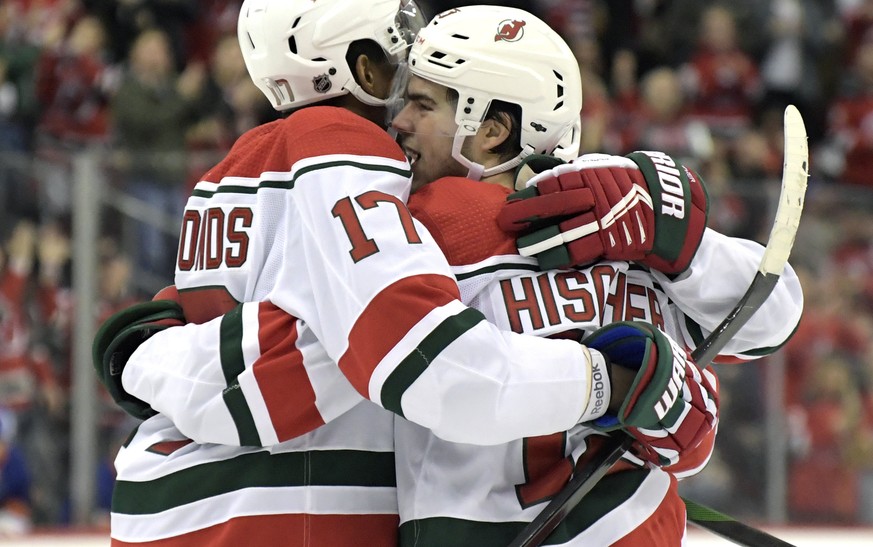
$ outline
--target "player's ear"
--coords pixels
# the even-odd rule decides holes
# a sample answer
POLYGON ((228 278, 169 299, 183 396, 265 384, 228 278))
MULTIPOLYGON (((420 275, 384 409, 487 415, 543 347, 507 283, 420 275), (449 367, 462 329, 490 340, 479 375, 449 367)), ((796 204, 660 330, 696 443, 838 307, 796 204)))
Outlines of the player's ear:
POLYGON ((478 133, 481 139, 481 143, 484 149, 490 151, 504 143, 511 136, 511 119, 506 113, 499 113, 496 117, 487 119, 482 122, 478 133))
POLYGON ((383 98, 387 96, 390 91, 391 74, 385 64, 375 61, 365 54, 359 54, 354 65, 355 76, 358 83, 365 92, 371 96, 383 98))

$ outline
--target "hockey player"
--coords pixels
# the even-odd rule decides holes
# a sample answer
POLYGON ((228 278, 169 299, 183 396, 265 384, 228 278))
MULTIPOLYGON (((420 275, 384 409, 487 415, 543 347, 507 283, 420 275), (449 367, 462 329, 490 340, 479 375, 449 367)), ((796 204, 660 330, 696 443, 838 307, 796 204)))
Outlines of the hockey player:
MULTIPOLYGON (((94 348, 102 380, 126 409, 147 419, 119 454, 112 517, 113 544, 159 544, 394 545, 397 523, 393 470, 391 410, 451 440, 489 444, 561 430, 605 415, 608 403, 624 427, 655 425, 655 402, 670 399, 668 406, 706 416, 699 398, 673 397, 668 381, 676 367, 694 367, 681 348, 650 326, 632 326, 615 333, 631 357, 608 363, 602 352, 569 340, 546 340, 499 331, 478 312, 462 306, 450 269, 431 236, 409 216, 403 202, 409 191, 409 168, 399 148, 364 115, 375 121, 391 68, 378 62, 380 55, 401 56, 410 37, 402 19, 417 12, 415 4, 373 0, 363 11, 359 0, 246 0, 240 14, 240 41, 252 79, 279 109, 307 107, 243 135, 226 158, 199 182, 184 214, 176 279, 186 318, 199 323, 157 334, 143 345, 141 357, 122 367, 135 341, 181 317, 165 300, 130 310, 105 324, 94 348), (614 398, 591 378, 612 371, 616 377, 646 376, 625 398, 616 381, 614 398), (270 446, 268 450, 204 444, 200 440, 255 447, 270 446), (332 106, 307 106, 325 100, 332 106)), ((681 443, 691 449, 714 425, 704 417, 704 424, 681 443)), ((705 381, 691 373, 689 380, 705 392, 705 381)), ((575 122, 554 129, 561 135, 575 122)))
MULTIPOLYGON (((620 249, 610 249, 613 260, 582 269, 531 273, 531 263, 516 255, 514 242, 498 229, 494 217, 506 217, 504 203, 514 185, 512 165, 519 152, 547 137, 530 123, 545 117, 566 94, 550 93, 556 81, 532 77, 538 68, 549 75, 539 56, 548 49, 529 31, 515 44, 500 44, 501 17, 494 17, 495 38, 482 31, 488 10, 469 7, 436 19, 420 33, 409 55, 410 78, 406 105, 392 123, 413 166, 415 192, 409 200, 410 210, 436 238, 455 271, 464 301, 483 311, 498 326, 549 337, 582 330, 593 345, 605 335, 599 327, 617 321, 643 320, 654 323, 690 347, 698 342, 691 333, 714 329, 743 294, 764 250, 753 242, 729 238, 705 229, 706 194, 698 178, 663 153, 635 153, 628 158, 591 154, 537 177, 541 184, 555 184, 548 177, 580 178, 595 198, 588 216, 613 214, 591 238, 622 238, 620 249), (661 170, 669 165, 685 191, 688 222, 671 224, 667 206, 659 211, 650 204, 669 202, 662 192, 661 170), (672 241, 658 241, 667 223, 672 241), (710 287, 714 271, 725 285, 710 287), (432 183, 418 186, 431 178, 459 173, 432 183), (491 104, 476 111, 469 105, 491 104), (526 81, 526 85, 506 85, 513 81, 526 81)), ((570 478, 573 466, 597 453, 603 421, 578 425, 566 432, 483 447, 446 442, 415 423, 397 420, 396 450, 402 545, 433 546, 456 545, 499 546, 508 544, 570 478)), ((683 542, 685 527, 684 505, 677 492, 676 480, 700 471, 711 453, 714 432, 696 450, 684 451, 675 446, 699 417, 691 414, 645 434, 666 436, 661 443, 650 438, 590 492, 547 541, 548 545, 678 546, 683 542)), ((789 269, 781 286, 756 317, 726 348, 722 360, 747 359, 772 351, 787 340, 799 320, 802 299, 796 275, 789 269)), ((706 370, 702 382, 685 385, 703 399, 714 418, 717 406, 716 379, 706 370)), ((528 31, 536 30, 534 18, 520 14, 505 18, 528 31)), ((603 258, 607 246, 599 241, 586 241, 591 256, 603 258)), ((529 204, 522 215, 510 208, 513 218, 537 216, 529 204)))
MULTIPOLYGON (((465 300, 477 302, 487 310, 507 310, 490 318, 516 330, 522 326, 547 334, 572 328, 595 329, 603 321, 648 317, 674 330, 682 313, 647 273, 626 263, 603 264, 592 270, 573 275, 521 276, 516 285, 520 294, 533 296, 506 304, 506 280, 531 269, 531 261, 514 256, 513 244, 495 231, 493 221, 480 226, 482 219, 493 219, 508 191, 498 186, 474 184, 458 179, 448 179, 427 187, 412 199, 414 211, 431 228, 456 267, 465 300), (471 227, 480 236, 472 246, 469 236, 471 227), (538 318, 548 317, 549 325, 537 327, 538 318), (517 312, 528 308, 530 324, 517 312)), ((399 477, 405 533, 414 535, 418 544, 503 545, 543 506, 539 503, 524 509, 524 497, 549 495, 566 479, 572 466, 568 457, 575 458, 594 444, 591 428, 576 428, 565 448, 563 434, 485 448, 447 444, 427 431, 399 421, 398 460, 404 463, 399 477), (545 455, 538 468, 549 472, 544 478, 521 459, 524 452, 545 455), (415 443, 416 435, 425 435, 424 443, 415 443)), ((681 505, 671 478, 639 470, 622 474, 602 486, 589 505, 603 509, 594 526, 576 525, 568 531, 593 544, 624 536, 623 543, 672 544, 684 528, 681 505), (628 489, 617 507, 603 507, 603 490, 614 490, 615 481, 628 489)), ((410 127, 410 113, 441 105, 446 93, 425 94, 419 82, 410 86, 412 100, 394 125, 407 135, 452 137, 454 132, 449 115, 449 132, 422 132, 410 127)), ((469 95, 490 91, 522 105, 523 115, 541 115, 545 107, 518 95, 508 96, 506 88, 480 89, 484 81, 468 80, 469 72, 452 83, 469 95)), ((449 22, 466 20, 466 34, 472 34, 474 21, 482 22, 482 15, 463 9, 443 18, 443 31, 459 30, 449 22)), ((407 136, 406 147, 416 161, 413 168, 427 167, 431 153, 407 136)), ((754 268, 759 248, 739 249, 738 270, 754 268)), ((781 288, 769 312, 790 309, 791 285, 781 288)), ((725 310, 694 310, 702 304, 692 299, 691 310, 708 321, 733 306, 729 300, 723 303, 725 310)), ((738 346, 748 348, 762 339, 759 332, 770 317, 751 327, 751 342, 740 342, 738 346)), ((464 65, 485 64, 491 52, 465 55, 464 65)), ((700 289, 698 276, 692 282, 674 285, 676 294, 700 289)), ((423 48, 435 42, 457 51, 453 45, 435 39, 440 33, 431 33, 421 43, 423 48)), ((530 25, 529 39, 521 44, 529 51, 540 51, 530 36, 538 36, 530 25)), ((685 468, 697 468, 708 453, 708 447, 692 463, 684 462, 685 468)), ((618 158, 603 158, 592 169, 622 162, 618 158)), ((514 12, 517 21, 533 25, 535 20, 514 12)), ((514 65, 537 66, 528 58, 515 60, 514 65)), ((494 129, 486 121, 482 136, 494 129)), ((451 161, 431 164, 452 166, 451 161)), ((431 77, 424 68, 418 74, 431 77)), ((513 124, 504 118, 505 128, 513 124)), ((442 59, 447 51, 438 49, 442 59)))

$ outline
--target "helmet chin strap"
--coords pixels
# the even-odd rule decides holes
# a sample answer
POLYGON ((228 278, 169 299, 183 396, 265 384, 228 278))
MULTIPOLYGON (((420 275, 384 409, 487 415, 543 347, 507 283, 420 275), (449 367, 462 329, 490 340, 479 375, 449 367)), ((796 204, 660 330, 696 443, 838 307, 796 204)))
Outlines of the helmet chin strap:
POLYGON ((479 181, 484 177, 488 177, 511 170, 520 165, 525 158, 535 151, 529 146, 525 146, 517 156, 509 160, 498 165, 486 168, 482 164, 474 162, 463 155, 462 148, 464 142, 468 135, 459 127, 458 132, 454 135, 452 154, 453 158, 468 169, 467 178, 472 180, 479 181))
POLYGON ((358 100, 363 103, 372 106, 386 106, 391 98, 380 99, 369 94, 362 89, 360 85, 353 81, 345 86, 345 89, 358 100))

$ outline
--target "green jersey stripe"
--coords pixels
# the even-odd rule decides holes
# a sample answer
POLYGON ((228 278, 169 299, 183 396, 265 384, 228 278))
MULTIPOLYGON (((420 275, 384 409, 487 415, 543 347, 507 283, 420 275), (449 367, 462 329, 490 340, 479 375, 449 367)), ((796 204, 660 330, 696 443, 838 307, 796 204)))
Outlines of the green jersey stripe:
POLYGON ((536 264, 504 263, 487 266, 470 272, 459 273, 454 271, 457 280, 461 281, 483 275, 490 274, 501 271, 524 271, 539 272, 541 268, 536 264))
MULTIPOLYGON (((523 522, 486 522, 444 517, 435 517, 404 522, 400 528, 400 545, 416 545, 416 547, 438 547, 476 545, 482 547, 500 547, 510 544, 522 530, 527 523, 523 522)), ((597 503, 588 503, 584 500, 572 510, 555 530, 542 544, 551 545, 567 543, 624 502, 638 489, 648 474, 648 470, 633 470, 608 475, 594 486, 586 498, 597 503)))
POLYGON ((385 165, 361 163, 348 160, 334 161, 312 165, 299 169, 291 180, 262 180, 255 186, 248 186, 228 184, 218 184, 214 190, 207 190, 196 187, 191 196, 208 198, 218 193, 255 194, 262 189, 282 189, 289 190, 294 188, 297 178, 303 175, 314 171, 341 166, 345 166, 370 171, 382 171, 396 174, 406 178, 411 177, 411 171, 407 169, 401 169, 385 165))
POLYGON ((229 312, 222 318, 220 326, 220 354, 221 364, 228 387, 223 391, 222 396, 234 422, 239 436, 240 444, 244 446, 261 446, 261 442, 253 416, 238 382, 238 378, 245 370, 245 363, 242 351, 242 336, 243 332, 242 309, 241 304, 229 312))
POLYGON ((272 454, 266 451, 244 454, 231 459, 210 462, 184 469, 155 479, 144 481, 132 481, 120 480, 116 482, 112 503, 113 513, 136 515, 154 514, 197 501, 247 488, 269 488, 315 486, 396 487, 393 452, 378 452, 347 450, 326 450, 272 454))
POLYGON ((454 341, 476 325, 485 319, 483 314, 476 310, 469 308, 445 320, 424 338, 414 351, 402 360, 395 370, 388 376, 381 390, 381 401, 383 407, 394 412, 402 417, 401 399, 404 392, 426 369, 430 362, 454 341))

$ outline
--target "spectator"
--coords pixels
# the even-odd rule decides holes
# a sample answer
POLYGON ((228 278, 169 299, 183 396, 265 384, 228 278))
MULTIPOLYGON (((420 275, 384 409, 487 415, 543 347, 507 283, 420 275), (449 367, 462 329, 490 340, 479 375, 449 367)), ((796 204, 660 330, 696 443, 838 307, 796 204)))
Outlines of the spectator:
POLYGON ((755 106, 760 94, 760 85, 757 67, 752 57, 740 48, 737 38, 735 15, 727 8, 717 4, 706 7, 701 17, 701 23, 697 30, 699 38, 698 45, 689 61, 682 69, 683 84, 691 102, 691 116, 710 127, 715 137, 730 142, 752 125, 755 106))
POLYGON ((825 141, 817 151, 816 161, 819 172, 839 182, 862 186, 873 187, 873 179, 869 176, 873 169, 873 31, 859 47, 851 71, 845 74, 842 89, 832 104, 828 115, 825 141))
POLYGON ((661 150, 674 156, 680 161, 698 171, 702 171, 703 163, 713 156, 713 142, 708 127, 699 121, 688 117, 688 104, 683 92, 679 76, 675 70, 665 65, 647 72, 641 83, 641 95, 642 103, 628 134, 628 150, 661 150))
POLYGON ((198 9, 197 16, 190 20, 185 30, 185 39, 187 46, 187 58, 189 62, 209 62, 222 38, 228 35, 236 35, 238 15, 242 0, 197 0, 198 9))
POLYGON ((174 70, 182 70, 189 60, 190 53, 185 28, 199 17, 201 0, 81 0, 87 7, 89 12, 99 17, 110 31, 110 46, 114 61, 122 61, 130 56, 133 45, 139 35, 150 29, 161 28, 167 38, 172 63, 174 70))
POLYGON ((262 109, 274 112, 248 77, 236 34, 227 34, 217 41, 209 62, 204 84, 198 100, 198 119, 187 134, 188 150, 192 152, 188 166, 189 178, 189 191, 205 171, 223 157, 233 143, 242 133, 258 124, 258 110, 262 109))
POLYGON ((61 461, 63 437, 55 430, 63 399, 49 350, 36 335, 36 326, 30 318, 39 316, 32 303, 33 286, 32 275, 36 253, 37 228, 28 221, 19 221, 0 255, 0 404, 12 412, 18 425, 18 440, 29 464, 40 471, 33 479, 31 495, 35 522, 52 522, 57 516, 61 500, 58 494, 61 477, 61 461))
POLYGON ((807 382, 801 404, 809 443, 808 451, 798 454, 791 465, 789 483, 789 504, 792 518, 798 522, 815 523, 852 523, 858 521, 858 489, 859 475, 857 467, 851 464, 850 449, 860 430, 862 411, 859 389, 849 360, 836 353, 818 361, 807 382))
MULTIPOLYGON (((783 146, 784 136, 782 124, 784 113, 784 106, 766 108, 762 113, 759 124, 739 136, 728 150, 725 162, 728 167, 730 181, 720 198, 719 208, 729 209, 732 215, 730 234, 759 241, 766 241, 773 214, 771 210, 772 201, 778 193, 783 164, 783 146)), ((710 212, 722 221, 722 226, 726 225, 723 211, 714 211, 712 207, 710 212)))
POLYGON ((38 46, 27 42, 25 28, 13 3, 0 2, 0 203, 6 204, 0 223, 0 233, 11 229, 15 220, 36 210, 37 204, 29 187, 32 170, 30 152, 32 145, 32 131, 37 114, 37 106, 33 84, 33 71, 41 50, 38 46))
POLYGON ((660 2, 663 6, 658 19, 664 22, 664 26, 659 28, 661 32, 654 39, 660 38, 671 55, 666 64, 677 65, 690 59, 699 46, 700 32, 704 26, 703 20, 708 16, 704 13, 712 7, 729 10, 731 17, 743 31, 738 37, 738 47, 756 58, 767 42, 766 24, 769 5, 769 1, 753 0, 734 0, 711 3, 697 0, 672 0, 660 2))
POLYGON ((805 311, 795 335, 784 348, 784 354, 792 372, 786 377, 786 408, 802 405, 805 395, 806 386, 811 382, 810 378, 819 363, 830 355, 846 355, 859 360, 864 358, 865 348, 873 347, 873 339, 862 321, 856 320, 854 316, 864 317, 863 310, 852 304, 857 300, 857 290, 841 266, 831 265, 831 267, 814 270, 804 268, 799 270, 803 286, 805 311), (847 310, 857 310, 850 318, 847 310))
POLYGON ((180 218, 185 199, 185 183, 188 171, 186 148, 188 131, 197 120, 197 100, 205 82, 206 74, 203 65, 194 65, 180 75, 175 71, 169 39, 165 33, 152 28, 138 36, 133 44, 127 66, 127 72, 112 103, 112 120, 117 140, 117 151, 121 153, 120 172, 123 186, 129 194, 142 201, 142 210, 154 212, 152 217, 139 222, 137 246, 139 250, 138 266, 143 275, 157 277, 156 285, 162 286, 171 283, 177 237, 165 232, 161 220, 153 220, 154 216, 163 214, 175 219, 180 218))
POLYGON ((45 350, 35 346, 33 332, 29 319, 33 310, 28 309, 31 275, 34 264, 37 232, 35 226, 28 221, 20 221, 0 254, 0 405, 14 411, 18 416, 32 409, 35 403, 41 401, 55 408, 59 400, 57 380, 45 350))
POLYGON ((32 472, 21 448, 18 444, 15 437, 15 421, 13 416, 8 410, 0 409, 0 538, 6 538, 22 536, 30 532, 33 526, 30 489, 32 472))
POLYGON ((38 157, 37 174, 43 211, 51 218, 62 218, 70 214, 72 194, 71 162, 73 154, 87 146, 105 144, 108 138, 108 102, 114 86, 113 70, 104 60, 105 32, 98 18, 87 16, 78 20, 72 28, 69 37, 56 48, 47 49, 40 58, 36 70, 36 90, 41 109, 37 130, 36 153, 38 157))
POLYGON ((4 0, 3 4, 8 4, 12 11, 14 20, 18 23, 16 37, 26 43, 44 48, 54 48, 58 46, 65 36, 67 29, 71 27, 73 22, 84 14, 80 0, 4 0))
POLYGON ((763 107, 783 110, 789 104, 795 104, 804 115, 808 134, 819 137, 824 116, 822 105, 824 80, 819 61, 821 52, 834 52, 837 34, 832 27, 839 24, 836 19, 818 0, 770 0, 771 8, 768 22, 769 40, 761 65, 761 75, 764 88, 763 107))
POLYGON ((858 0, 851 2, 836 2, 844 7, 840 11, 841 25, 843 29, 844 53, 840 65, 844 68, 850 68, 855 62, 856 55, 860 46, 865 40, 868 33, 873 26, 873 0, 858 0))
POLYGON ((572 40, 570 44, 578 60, 582 79, 582 92, 584 97, 581 114, 581 124, 580 151, 585 152, 603 151, 607 136, 607 131, 610 125, 611 109, 609 92, 601 74, 602 64, 598 42, 591 37, 582 36, 572 40))

